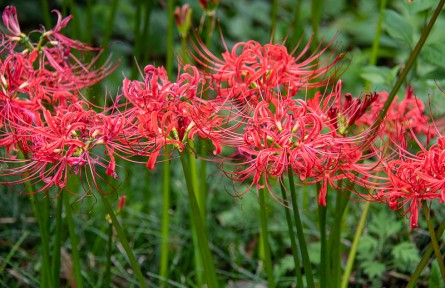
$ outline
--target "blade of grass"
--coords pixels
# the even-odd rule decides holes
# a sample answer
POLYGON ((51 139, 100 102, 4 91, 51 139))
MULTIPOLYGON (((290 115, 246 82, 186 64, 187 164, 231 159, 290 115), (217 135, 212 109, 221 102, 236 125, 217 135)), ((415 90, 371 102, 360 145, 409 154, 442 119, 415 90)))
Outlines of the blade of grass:
POLYGON ((6 257, 3 261, 2 265, 0 267, 0 275, 3 275, 3 272, 6 267, 6 266, 10 261, 20 246, 26 239, 29 235, 30 233, 29 231, 25 231, 15 244, 13 246, 6 257))

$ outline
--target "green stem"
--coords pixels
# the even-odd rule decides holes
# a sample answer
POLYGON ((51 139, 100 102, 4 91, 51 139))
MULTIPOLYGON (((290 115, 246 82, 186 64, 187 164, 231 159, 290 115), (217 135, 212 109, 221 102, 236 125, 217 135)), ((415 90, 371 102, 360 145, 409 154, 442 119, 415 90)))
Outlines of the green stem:
POLYGON ((107 23, 103 36, 102 46, 105 47, 109 44, 114 26, 115 18, 118 4, 118 0, 113 0, 110 5, 111 7, 108 17, 107 23))
POLYGON ((341 271, 341 229, 343 216, 347 206, 349 202, 349 198, 337 193, 335 213, 333 226, 329 237, 328 248, 329 249, 330 261, 331 262, 329 267, 331 274, 330 272, 329 282, 331 287, 340 287, 341 271))
POLYGON ((137 278, 139 285, 139 287, 144 288, 148 287, 146 283, 142 273, 139 265, 128 242, 127 238, 123 229, 119 223, 117 218, 113 210, 106 197, 102 193, 98 193, 104 205, 106 212, 110 216, 113 226, 116 231, 118 237, 127 255, 129 261, 137 278))
POLYGON ((41 0, 41 4, 43 17, 44 23, 47 29, 49 30, 51 27, 51 20, 50 13, 48 5, 48 1, 46 0, 41 0))
MULTIPOLYGON (((140 36, 140 32, 142 8, 142 1, 140 0, 136 0, 136 5, 133 30, 134 40, 133 54, 136 61, 136 62, 139 61, 140 51, 142 44, 142 42, 146 40, 145 39, 141 39, 140 36)), ((135 80, 138 74, 138 67, 137 63, 134 63, 132 67, 131 78, 135 80)))
MULTIPOLYGON (((420 262, 418 264, 415 271, 413 272, 407 285, 407 288, 414 288, 416 284, 418 278, 425 267, 428 263, 431 255, 433 252, 434 248, 432 243, 430 243, 426 249, 422 257, 420 262)), ((445 219, 444 219, 435 233, 436 240, 437 239, 441 239, 442 235, 445 230, 445 219)))
POLYGON ((79 252, 78 248, 79 240, 74 227, 74 223, 72 215, 72 208, 70 205, 69 197, 69 193, 63 198, 65 209, 65 211, 68 229, 71 245, 71 250, 73 265, 73 271, 75 282, 71 284, 76 287, 83 288, 83 282, 81 272, 81 268, 79 252))
POLYGON ((204 272, 208 287, 211 288, 217 287, 219 286, 217 281, 216 272, 213 261, 212 256, 210 252, 206 229, 201 218, 201 215, 191 179, 187 162, 187 156, 185 152, 180 153, 180 157, 184 175, 186 182, 190 204, 191 206, 192 220, 196 228, 197 236, 201 255, 204 266, 204 272))
POLYGON ((166 282, 168 275, 167 276, 168 269, 169 247, 169 240, 170 216, 169 212, 170 206, 170 161, 168 158, 168 151, 167 155, 164 160, 163 165, 163 187, 162 191, 163 195, 162 214, 161 240, 161 248, 160 271, 161 285, 164 286, 167 284, 166 282))
MULTIPOLYGON (((303 287, 303 281, 301 271, 301 267, 299 259, 299 253, 298 248, 296 242, 291 213, 290 214, 290 210, 288 207, 284 206, 288 228, 289 236, 291 243, 292 250, 295 267, 297 282, 297 287, 303 287)), ((282 195, 283 200, 286 204, 287 198, 285 189, 284 185, 280 180, 280 184, 282 195)))
POLYGON ((63 201, 64 193, 60 193, 59 198, 58 196, 57 200, 56 221, 55 234, 52 263, 53 276, 55 281, 54 286, 56 288, 60 287, 60 267, 61 245, 62 223, 62 215, 63 201))
POLYGON ((297 45, 298 41, 302 36, 303 32, 301 23, 300 22, 300 16, 302 0, 296 0, 294 13, 292 22, 292 26, 290 30, 291 32, 291 37, 289 42, 289 46, 291 50, 297 45))
MULTIPOLYGON (((41 281, 42 287, 54 287, 51 272, 49 246, 49 233, 47 227, 47 219, 45 211, 46 205, 42 206, 40 202, 34 194, 31 194, 31 201, 36 218, 38 223, 39 229, 39 233, 41 238, 42 262, 42 268, 41 281)), ((26 183, 25 185, 28 192, 30 193, 34 193, 32 188, 30 184, 26 183)))
MULTIPOLYGON (((375 38, 374 36, 372 48, 371 50, 370 61, 369 63, 371 66, 376 64, 377 60, 379 47, 380 43, 381 34, 382 30, 383 16, 386 5, 386 0, 381 0, 380 5, 379 14, 377 24, 375 38)), ((365 91, 369 91, 371 87, 372 83, 370 81, 366 81, 365 91)))
MULTIPOLYGON (((380 125, 385 117, 390 106, 392 102, 403 82, 414 63, 430 32, 433 26, 445 3, 445 0, 441 0, 438 5, 430 21, 423 31, 421 36, 414 49, 410 55, 404 68, 401 72, 394 86, 389 94, 388 98, 379 114, 377 119, 370 129, 376 134, 380 125)), ((371 140, 373 137, 370 137, 371 140)))
POLYGON ((362 213, 359 222, 353 241, 350 252, 348 256, 347 262, 341 285, 341 288, 347 288, 349 283, 349 279, 350 277, 357 252, 358 247, 362 234, 371 202, 366 202, 362 213))
POLYGON ((313 33, 313 40, 311 44, 311 50, 315 52, 317 45, 318 47, 318 32, 320 24, 322 11, 323 1, 324 0, 312 0, 311 3, 311 22, 313 33))
MULTIPOLYGON (((320 236, 321 247, 320 260, 320 288, 327 288, 328 272, 328 268, 329 260, 327 248, 326 222, 327 218, 327 207, 320 205, 318 207, 319 216, 320 236)), ((321 189, 319 181, 317 184, 318 191, 321 189)))
POLYGON ((260 216, 262 245, 262 249, 264 256, 265 267, 268 280, 268 287, 271 288, 275 287, 275 283, 273 273, 273 268, 271 258, 271 254, 269 241, 268 224, 267 213, 268 215, 268 206, 266 205, 265 198, 266 188, 265 187, 264 178, 260 179, 261 184, 264 188, 259 188, 259 194, 260 216))
POLYGON ((112 246, 112 237, 113 227, 111 223, 108 224, 107 234, 108 238, 107 239, 107 244, 106 261, 104 277, 103 287, 110 287, 111 281, 111 266, 112 246))
POLYGON ((276 22, 277 18, 278 4, 278 0, 274 0, 272 1, 271 10, 271 35, 273 36, 276 32, 276 22))
POLYGON ((168 6, 167 7, 168 19, 167 40, 166 67, 167 75, 172 78, 173 58, 173 27, 175 26, 174 19, 174 0, 168 0, 167 2, 168 6))
POLYGON ((297 197, 295 189, 295 185, 292 168, 289 165, 288 171, 288 175, 291 194, 292 204, 295 224, 296 224, 298 240, 300 245, 300 247, 303 263, 307 285, 308 288, 314 288, 314 283, 311 264, 304 234, 303 226, 301 220, 299 213, 299 209, 297 203, 297 197))
POLYGON ((438 239, 436 238, 436 234, 434 229, 432 220, 430 216, 430 212, 428 207, 424 201, 423 205, 425 216, 427 220, 429 232, 430 233, 431 241, 435 254, 437 262, 439 266, 443 281, 444 284, 445 282, 445 268, 442 254, 440 250, 440 247, 438 243, 438 239))
MULTIPOLYGON (((191 180, 196 197, 203 225, 206 227, 206 203, 202 201, 202 194, 205 194, 205 191, 202 191, 198 185, 198 181, 197 160, 193 152, 188 154, 189 158, 189 167, 191 180)), ((204 278, 202 274, 203 270, 203 264, 201 260, 202 257, 200 256, 199 249, 195 249, 194 258, 195 256, 195 263, 197 282, 198 286, 201 287, 204 278)), ((196 237, 196 228, 193 223, 192 228, 194 237, 193 242, 195 246, 199 245, 198 239, 196 237)), ((188 143, 190 147, 190 149, 194 150, 195 146, 193 142, 189 141, 188 143)))

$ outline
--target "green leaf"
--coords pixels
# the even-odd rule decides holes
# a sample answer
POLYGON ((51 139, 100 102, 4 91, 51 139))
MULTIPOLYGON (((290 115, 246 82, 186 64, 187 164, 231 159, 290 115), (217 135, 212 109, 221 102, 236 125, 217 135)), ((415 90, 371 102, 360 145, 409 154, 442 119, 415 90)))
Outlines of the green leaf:
POLYGON ((377 262, 372 261, 368 261, 363 263, 362 263, 361 267, 362 265, 365 274, 368 275, 369 278, 381 277, 384 272, 385 272, 386 268, 385 264, 377 262))
POLYGON ((437 5, 437 0, 424 0, 420 1, 414 1, 410 3, 409 4, 406 0, 405 6, 406 5, 408 9, 407 10, 413 15, 419 12, 431 9, 437 5))
POLYGON ((420 259, 417 248, 415 246, 412 242, 403 242, 393 247, 391 253, 394 258, 394 261, 399 269, 409 272, 420 260, 420 259))
POLYGON ((445 67, 445 45, 442 43, 435 43, 433 44, 424 46, 422 50, 420 56, 428 62, 432 64, 437 65, 441 67, 445 67))
POLYGON ((360 73, 360 76, 364 79, 374 84, 384 84, 386 81, 386 77, 385 75, 389 73, 389 68, 385 67, 367 66, 368 67, 364 67, 360 73))
POLYGON ((373 237, 369 235, 363 235, 359 243, 358 255, 357 256, 358 259, 366 261, 370 261, 375 258, 376 254, 376 249, 378 245, 378 241, 373 237))
POLYGON ((402 223, 399 221, 390 221, 388 212, 385 210, 381 210, 378 214, 374 215, 373 219, 369 225, 369 231, 379 236, 380 239, 384 240, 389 237, 393 235, 394 235, 400 231, 402 227, 402 223))
POLYGON ((413 28, 408 20, 397 12, 390 10, 384 10, 384 28, 387 32, 392 38, 400 40, 411 48, 413 43, 413 28))
POLYGON ((321 243, 319 242, 313 242, 308 245, 308 250, 309 256, 311 263, 316 265, 320 264, 321 247, 321 243))

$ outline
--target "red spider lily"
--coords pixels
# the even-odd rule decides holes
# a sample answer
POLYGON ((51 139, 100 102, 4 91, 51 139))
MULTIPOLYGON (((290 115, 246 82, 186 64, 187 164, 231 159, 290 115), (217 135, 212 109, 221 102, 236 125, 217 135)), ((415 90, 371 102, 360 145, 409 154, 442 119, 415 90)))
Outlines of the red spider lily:
POLYGON ((121 133, 122 125, 115 125, 116 120, 91 110, 85 103, 78 102, 67 108, 60 108, 53 114, 47 110, 43 111, 43 121, 38 125, 31 125, 20 127, 21 134, 16 136, 22 141, 27 143, 27 149, 21 149, 26 158, 22 160, 9 157, 1 160, 9 166, 0 174, 14 179, 2 184, 14 184, 28 182, 33 184, 42 183, 35 192, 45 191, 52 187, 64 188, 68 178, 75 174, 83 173, 88 182, 88 186, 100 189, 99 185, 96 180, 99 174, 98 169, 104 169, 107 175, 117 177, 115 170, 114 146, 110 138, 121 133), (96 147, 103 147, 104 153, 108 156, 108 160, 96 153, 96 147))
MULTIPOLYGON (((326 205, 325 197, 327 188, 327 182, 333 182, 346 177, 337 172, 343 167, 339 159, 344 156, 338 152, 340 148, 333 148, 336 144, 335 138, 329 133, 321 133, 325 125, 321 117, 302 100, 295 101, 288 98, 278 102, 276 106, 264 101, 260 102, 254 111, 254 115, 244 129, 243 142, 238 144, 238 155, 242 156, 241 163, 236 165, 236 171, 226 173, 234 180, 243 182, 253 176, 253 180, 249 188, 254 185, 261 188, 260 179, 264 175, 268 188, 270 179, 281 179, 289 167, 303 182, 314 178, 314 182, 324 181, 323 189, 320 193, 320 205, 326 205), (334 159, 338 162, 335 166, 334 159)), ((342 152, 350 156, 354 155, 351 147, 347 152, 344 148, 342 152)))
POLYGON ((426 172, 424 169, 424 164, 419 158, 415 160, 408 159, 404 160, 393 160, 386 164, 386 170, 389 180, 388 184, 377 194, 377 200, 386 201, 391 209, 400 211, 404 215, 409 214, 410 220, 411 228, 418 228, 418 209, 422 202, 426 200, 441 199, 441 195, 431 188, 426 172))
POLYGON ((335 57, 332 53, 322 60, 322 55, 327 52, 329 46, 307 56, 311 42, 304 47, 299 55, 294 56, 298 46, 290 54, 283 44, 270 44, 262 45, 255 41, 242 42, 235 44, 231 51, 227 50, 222 54, 223 60, 216 57, 199 41, 200 48, 193 46, 195 52, 194 59, 209 72, 207 77, 211 79, 213 88, 221 99, 227 98, 234 99, 252 108, 263 100, 270 102, 285 95, 290 97, 295 95, 298 90, 325 86, 332 81, 337 71, 334 67, 343 58, 342 54, 335 57))
POLYGON ((122 91, 130 106, 123 112, 131 127, 134 127, 134 132, 127 136, 128 142, 133 150, 133 154, 149 156, 146 167, 153 169, 162 148, 170 145, 182 152, 185 147, 185 141, 192 140, 194 136, 211 140, 215 148, 214 154, 218 154, 222 150, 218 134, 213 132, 214 126, 221 126, 221 121, 210 102, 197 97, 203 83, 199 73, 196 67, 187 65, 183 68, 185 72, 180 74, 175 82, 170 82, 163 67, 156 68, 150 65, 145 67, 146 78, 144 82, 124 80, 122 91))
POLYGON ((43 86, 45 94, 55 94, 70 91, 75 91, 90 86, 99 82, 113 70, 116 66, 112 64, 108 61, 98 68, 92 68, 96 65, 101 53, 87 61, 74 56, 71 50, 76 50, 82 53, 86 51, 101 50, 64 36, 61 31, 68 23, 71 17, 70 16, 63 19, 59 11, 54 10, 58 17, 57 25, 51 30, 34 31, 31 33, 41 33, 38 43, 33 43, 30 37, 20 32, 15 7, 8 5, 3 14, 3 20, 9 33, 4 32, 1 36, 3 38, 0 49, 0 58, 16 53, 24 54, 34 66, 33 73, 35 77, 41 79, 41 85, 43 86), (25 50, 17 51, 19 47, 15 45, 17 41, 25 45, 25 50))
POLYGON ((2 15, 2 19, 7 31, 7 32, 2 31, 0 47, 0 53, 3 53, 4 50, 9 51, 13 50, 19 40, 20 40, 25 36, 21 31, 17 16, 16 9, 14 6, 7 6, 4 11, 2 15))
MULTIPOLYGON (((425 109, 423 101, 415 97, 412 88, 408 87, 406 91, 405 98, 399 102, 396 96, 389 109, 385 118, 380 126, 380 134, 389 136, 392 139, 397 139, 401 129, 403 134, 410 137, 416 134, 422 133, 426 136, 428 140, 436 134, 435 130, 430 127, 428 116, 424 114, 424 109, 425 109), (413 135, 410 130, 414 131, 413 135)), ((370 106, 370 110, 367 112, 357 121, 357 125, 363 124, 370 127, 376 120, 379 113, 382 109, 388 97, 388 93, 385 90, 377 94, 375 102, 370 106)))

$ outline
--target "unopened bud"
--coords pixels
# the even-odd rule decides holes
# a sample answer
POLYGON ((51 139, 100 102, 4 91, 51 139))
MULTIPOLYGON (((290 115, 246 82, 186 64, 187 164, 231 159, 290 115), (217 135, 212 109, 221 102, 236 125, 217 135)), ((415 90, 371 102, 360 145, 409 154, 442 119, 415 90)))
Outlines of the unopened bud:
POLYGON ((180 37, 185 38, 187 37, 189 30, 191 26, 192 18, 192 10, 188 4, 185 4, 181 7, 176 7, 174 14, 177 27, 180 37))
POLYGON ((118 210, 116 211, 121 212, 124 206, 125 206, 126 196, 127 195, 122 195, 119 200, 118 206, 118 210))

